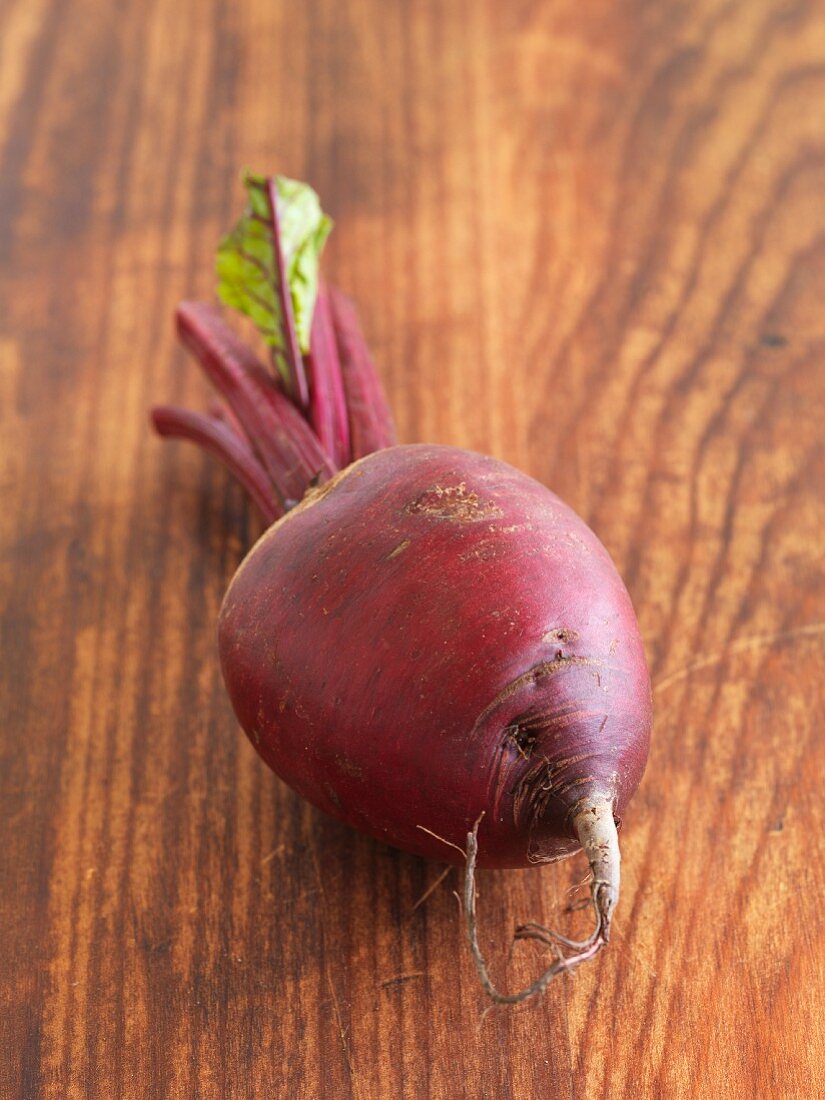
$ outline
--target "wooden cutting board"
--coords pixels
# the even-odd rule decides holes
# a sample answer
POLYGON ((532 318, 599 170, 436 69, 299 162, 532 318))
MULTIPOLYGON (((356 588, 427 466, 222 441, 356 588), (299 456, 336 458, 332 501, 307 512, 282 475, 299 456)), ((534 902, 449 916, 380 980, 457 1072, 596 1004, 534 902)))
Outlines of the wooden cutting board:
MULTIPOLYGON (((823 732, 825 720, 825 12, 814 2, 573 2, 186 0, 8 0, 0 11, 0 449, 3 626, 0 697, 0 1096, 12 1098, 467 1098, 811 1097, 823 1075, 823 732), (611 949, 528 1008, 488 1013, 463 940, 452 872, 421 900, 443 870, 358 837, 305 805, 266 771, 236 727, 219 678, 213 630, 221 593, 260 525, 220 468, 185 445, 162 445, 148 432, 146 410, 154 399, 203 405, 207 388, 175 343, 169 317, 180 297, 212 297, 214 244, 242 204, 238 173, 246 166, 310 180, 337 221, 324 268, 357 302, 405 439, 447 442, 497 454, 550 485, 588 520, 614 555, 636 604, 655 680, 655 739, 648 772, 623 828, 624 890, 611 949)), ((524 919, 580 928, 565 909, 586 872, 579 858, 559 867, 481 876, 482 937, 501 983, 515 988, 546 961, 523 944, 507 959, 513 925, 524 919)))

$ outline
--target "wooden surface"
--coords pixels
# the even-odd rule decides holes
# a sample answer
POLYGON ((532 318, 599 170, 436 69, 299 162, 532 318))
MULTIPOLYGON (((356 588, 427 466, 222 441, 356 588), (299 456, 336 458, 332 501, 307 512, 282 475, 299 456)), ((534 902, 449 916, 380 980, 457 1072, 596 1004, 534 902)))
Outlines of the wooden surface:
MULTIPOLYGON (((824 1073, 822 797, 825 657, 825 200, 825 19, 815 2, 400 2, 6 0, 0 11, 0 400, 2 404, 2 756, 0 778, 0 1097, 259 1098, 808 1097, 824 1073), (655 741, 648 772, 623 829, 624 890, 611 949, 528 1009, 487 1014, 464 944, 451 874, 416 908, 441 869, 356 836, 307 807, 265 770, 234 723, 218 674, 213 629, 222 592, 258 527, 239 493, 210 459, 150 436, 144 410, 155 398, 202 404, 207 389, 174 343, 169 314, 181 296, 211 296, 213 245, 239 207, 238 171, 246 165, 310 179, 337 220, 325 268, 357 300, 405 440, 436 440, 491 451, 545 481, 583 514, 613 553, 637 606, 656 685, 655 741)), ((584 871, 580 859, 556 868, 482 876, 483 936, 502 982, 524 980, 543 960, 523 944, 505 964, 510 930, 522 918, 575 926, 562 910, 584 871)))

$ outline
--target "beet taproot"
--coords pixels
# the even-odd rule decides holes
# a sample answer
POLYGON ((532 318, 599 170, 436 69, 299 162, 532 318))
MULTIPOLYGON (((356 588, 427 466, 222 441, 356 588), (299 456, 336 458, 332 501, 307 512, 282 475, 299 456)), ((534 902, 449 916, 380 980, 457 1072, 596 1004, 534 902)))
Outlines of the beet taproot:
POLYGON ((643 650, 630 600, 606 550, 575 513, 541 484, 496 459, 444 446, 413 445, 381 450, 349 466, 268 530, 245 558, 226 594, 219 620, 219 649, 224 678, 239 722, 275 773, 315 805, 365 833, 417 854, 454 862, 466 837, 482 810, 486 814, 478 861, 481 866, 515 867, 568 855, 580 846, 571 819, 582 798, 609 803, 619 818, 641 777, 647 755, 651 702, 643 650))
POLYGON ((617 826, 646 766, 652 714, 650 680, 631 600, 606 550, 586 524, 550 490, 500 460, 447 446, 396 445, 392 418, 350 302, 318 279, 317 260, 330 226, 311 188, 294 181, 248 176, 248 210, 219 247, 219 295, 253 319, 271 350, 271 370, 229 329, 213 306, 185 302, 177 309, 178 334, 226 400, 204 415, 162 406, 152 413, 159 434, 191 439, 225 461, 271 525, 240 565, 223 601, 218 632, 221 668, 237 718, 267 764, 303 797, 354 828, 418 855, 466 865, 464 904, 470 948, 483 986, 494 1002, 515 1004, 542 991, 553 977, 594 956, 607 941, 621 881, 617 826), (557 958, 528 988, 502 994, 491 980, 477 939, 475 867, 517 867, 560 859, 582 848, 591 867, 595 930, 575 942, 534 923, 521 926, 516 938, 532 938, 553 949, 557 958))

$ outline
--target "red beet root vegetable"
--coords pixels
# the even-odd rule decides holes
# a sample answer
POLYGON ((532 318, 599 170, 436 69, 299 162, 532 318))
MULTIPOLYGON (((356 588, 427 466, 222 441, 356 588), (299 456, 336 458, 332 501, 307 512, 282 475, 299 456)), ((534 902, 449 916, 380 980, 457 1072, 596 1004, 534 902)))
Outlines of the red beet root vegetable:
POLYGON ((222 671, 237 717, 266 763, 302 796, 358 830, 419 855, 466 864, 464 901, 469 941, 482 984, 494 1002, 515 1003, 542 991, 555 975, 593 957, 607 941, 619 890, 618 822, 641 778, 647 757, 651 719, 650 680, 631 601, 604 547, 579 517, 547 489, 499 460, 445 446, 395 446, 392 419, 350 303, 336 289, 318 284, 318 259, 330 226, 312 189, 295 181, 247 176, 248 209, 218 250, 219 295, 254 320, 272 351, 268 369, 207 304, 185 303, 177 310, 178 331, 227 402, 205 415, 165 407, 152 412, 159 433, 190 438, 224 459, 271 525, 242 563, 225 597, 218 626, 222 671), (531 923, 516 932, 555 948, 556 960, 532 985, 515 994, 500 993, 489 976, 476 933, 475 866, 515 867, 561 859, 583 847, 591 867, 595 928, 587 940, 573 941, 531 923))

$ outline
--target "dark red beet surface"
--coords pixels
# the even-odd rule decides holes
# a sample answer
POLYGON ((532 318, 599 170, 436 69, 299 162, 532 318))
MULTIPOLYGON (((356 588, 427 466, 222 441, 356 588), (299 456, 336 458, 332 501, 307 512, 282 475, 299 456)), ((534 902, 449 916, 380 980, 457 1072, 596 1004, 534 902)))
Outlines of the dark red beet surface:
POLYGON ((324 810, 365 833, 424 856, 463 864, 463 856, 431 833, 462 848, 477 816, 486 811, 479 833, 479 865, 506 867, 566 855, 579 847, 570 825, 571 810, 583 796, 610 798, 618 818, 641 778, 648 751, 651 710, 650 681, 631 601, 605 548, 577 515, 545 487, 500 460, 444 446, 418 445, 384 449, 355 463, 268 530, 246 557, 225 598, 218 629, 223 673, 238 719, 267 763, 294 789, 324 810))

